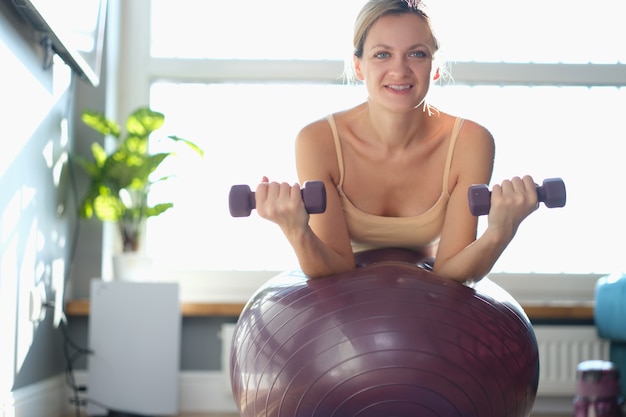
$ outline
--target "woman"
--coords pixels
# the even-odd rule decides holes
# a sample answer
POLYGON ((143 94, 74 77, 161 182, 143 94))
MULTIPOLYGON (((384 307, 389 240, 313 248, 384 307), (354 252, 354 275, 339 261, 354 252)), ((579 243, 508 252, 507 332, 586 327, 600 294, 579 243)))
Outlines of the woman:
POLYGON ((493 166, 494 142, 490 133, 477 123, 452 116, 429 106, 426 99, 431 81, 439 78, 439 70, 433 63, 438 47, 430 22, 419 1, 401 0, 369 0, 356 19, 353 62, 355 76, 365 84, 369 95, 366 102, 308 125, 299 132, 296 143, 296 162, 300 181, 323 180, 327 191, 327 208, 325 213, 309 217, 302 202, 299 184, 269 182, 266 176, 256 190, 256 207, 259 215, 278 224, 293 247, 303 272, 313 279, 356 268, 354 252, 380 248, 407 248, 436 258, 432 269, 437 275, 463 282, 477 281, 488 273, 513 237, 521 221, 537 208, 536 188, 532 177, 514 178, 493 187, 487 228, 477 240, 477 219, 470 214, 467 197, 468 186, 490 182, 493 166))

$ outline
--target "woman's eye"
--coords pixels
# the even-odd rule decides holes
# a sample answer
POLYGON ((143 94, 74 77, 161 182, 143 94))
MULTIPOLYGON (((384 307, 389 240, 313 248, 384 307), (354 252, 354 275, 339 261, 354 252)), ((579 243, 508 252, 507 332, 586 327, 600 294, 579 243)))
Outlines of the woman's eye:
POLYGON ((413 57, 420 58, 424 58, 428 57, 428 54, 426 52, 422 51, 415 51, 410 54, 413 57))
POLYGON ((383 59, 389 57, 389 53, 385 52, 379 52, 375 54, 374 57, 378 59, 383 59))

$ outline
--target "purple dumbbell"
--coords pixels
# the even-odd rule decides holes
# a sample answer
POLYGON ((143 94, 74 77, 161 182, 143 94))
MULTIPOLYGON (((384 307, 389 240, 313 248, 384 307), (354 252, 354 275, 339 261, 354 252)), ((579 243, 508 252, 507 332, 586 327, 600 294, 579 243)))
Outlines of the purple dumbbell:
MULTIPOLYGON (((230 214, 234 217, 246 217, 250 215, 252 209, 256 208, 255 194, 248 185, 235 185, 231 187, 229 195, 229 204, 230 214)), ((311 214, 323 213, 326 208, 326 191, 323 181, 307 181, 301 190, 302 198, 307 212, 311 214)))
MULTIPOLYGON (((558 178, 550 178, 543 181, 542 186, 537 186, 538 201, 543 203, 550 208, 561 207, 565 206, 566 200, 566 192, 565 185, 562 179, 558 178)), ((469 188, 468 193, 469 206, 472 215, 477 216, 488 214, 490 209, 490 205, 491 193, 485 184, 473 185, 469 188)))

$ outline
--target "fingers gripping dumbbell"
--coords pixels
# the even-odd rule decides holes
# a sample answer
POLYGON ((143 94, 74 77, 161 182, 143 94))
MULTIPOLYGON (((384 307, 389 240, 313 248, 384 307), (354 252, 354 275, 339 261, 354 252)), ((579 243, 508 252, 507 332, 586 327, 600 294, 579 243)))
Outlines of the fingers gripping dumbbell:
MULTIPOLYGON (((542 186, 537 186, 536 188, 539 202, 543 202, 549 208, 561 207, 565 206, 566 200, 566 192, 565 185, 562 179, 558 178, 550 178, 543 181, 542 186)), ((490 207, 491 193, 486 185, 472 185, 468 191, 468 196, 470 211, 475 216, 485 215, 489 213, 490 207)))
MULTIPOLYGON (((250 215, 252 209, 256 208, 255 194, 248 185, 235 185, 231 187, 229 195, 229 206, 230 212, 233 217, 245 217, 250 215)), ((323 181, 309 181, 304 183, 301 193, 305 207, 308 213, 312 214, 323 213, 326 208, 326 191, 323 181)))

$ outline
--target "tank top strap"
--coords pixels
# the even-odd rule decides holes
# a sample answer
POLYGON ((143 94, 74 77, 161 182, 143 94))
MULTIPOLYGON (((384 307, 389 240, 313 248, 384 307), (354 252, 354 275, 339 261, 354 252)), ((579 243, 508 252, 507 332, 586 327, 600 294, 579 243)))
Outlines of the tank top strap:
POLYGON ((339 179, 337 187, 341 188, 343 184, 344 174, 344 164, 341 145, 336 124, 333 115, 329 114, 326 118, 331 128, 335 145, 336 152, 339 171, 339 179))
MULTIPOLYGON (((443 183, 443 189, 446 194, 449 194, 449 177, 456 141, 464 120, 464 119, 457 117, 454 124, 444 170, 443 183)), ((331 129, 333 136, 337 158, 339 173, 339 180, 337 186, 342 187, 343 186, 344 172, 344 164, 342 150, 337 128, 333 115, 331 114, 326 117, 331 129)))
POLYGON ((449 196, 449 175, 451 167, 455 146, 459 133, 463 123, 464 119, 457 117, 454 124, 453 128, 445 166, 443 179, 443 183, 442 190, 449 196))

